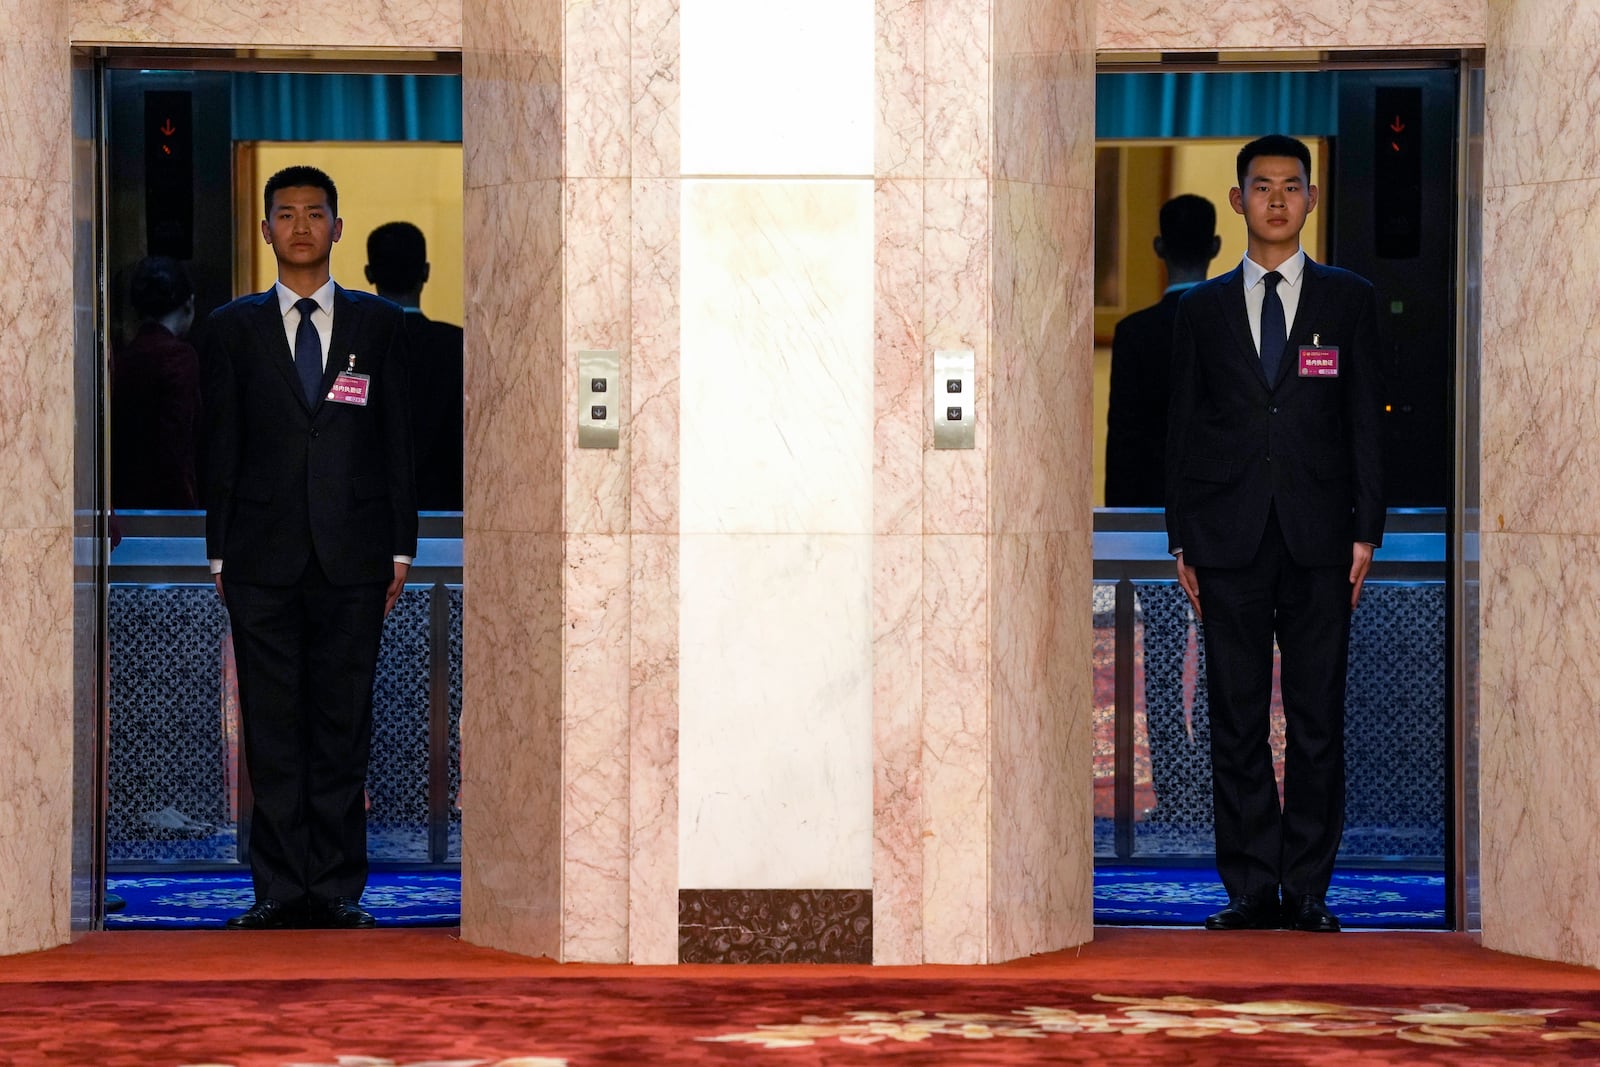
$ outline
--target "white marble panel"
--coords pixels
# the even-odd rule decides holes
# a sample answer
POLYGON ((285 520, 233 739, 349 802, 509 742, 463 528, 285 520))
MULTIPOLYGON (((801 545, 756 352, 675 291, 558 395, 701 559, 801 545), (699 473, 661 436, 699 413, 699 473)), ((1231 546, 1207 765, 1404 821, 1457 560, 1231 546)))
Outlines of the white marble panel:
POLYGON ((680 125, 682 173, 697 175, 871 175, 874 165, 876 24, 873 4, 852 0, 810 0, 806 3, 753 2, 749 0, 683 0, 679 9, 681 61, 680 125))
POLYGON ((736 182, 695 180, 683 182, 681 264, 681 400, 680 507, 683 532, 812 533, 867 533, 872 529, 874 276, 873 183, 869 180, 736 182))
POLYGON ((781 889, 869 887, 872 883, 873 815, 873 695, 872 538, 868 536, 683 536, 680 556, 679 888, 781 889))

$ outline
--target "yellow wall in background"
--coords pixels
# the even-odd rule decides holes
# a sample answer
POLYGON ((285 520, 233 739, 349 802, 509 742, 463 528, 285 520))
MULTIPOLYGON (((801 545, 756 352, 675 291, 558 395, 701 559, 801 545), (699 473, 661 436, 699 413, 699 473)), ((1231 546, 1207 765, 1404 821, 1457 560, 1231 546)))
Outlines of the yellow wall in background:
POLYGON ((334 280, 347 289, 373 291, 364 274, 367 235, 378 226, 391 221, 408 221, 418 226, 425 235, 432 274, 422 293, 422 311, 431 318, 461 325, 464 305, 462 145, 427 142, 256 142, 236 145, 235 194, 237 219, 235 278, 243 281, 240 292, 262 292, 276 281, 276 264, 270 248, 261 238, 262 190, 266 179, 283 167, 299 164, 315 166, 330 174, 339 192, 339 216, 344 220, 343 237, 334 247, 331 269, 334 280))

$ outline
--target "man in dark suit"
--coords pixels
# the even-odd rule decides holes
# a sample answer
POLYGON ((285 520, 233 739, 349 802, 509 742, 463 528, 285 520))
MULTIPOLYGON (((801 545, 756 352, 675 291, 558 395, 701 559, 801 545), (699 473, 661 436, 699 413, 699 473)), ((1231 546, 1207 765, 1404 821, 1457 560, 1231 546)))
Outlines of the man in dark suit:
POLYGON ((425 238, 419 227, 399 220, 376 227, 368 236, 366 276, 379 295, 403 307, 409 343, 412 420, 418 507, 424 510, 461 511, 463 498, 463 461, 464 337, 462 327, 428 318, 420 309, 421 292, 430 275, 425 238))
POLYGON ((1167 285, 1159 302, 1119 320, 1113 335, 1107 434, 1105 501, 1107 507, 1161 507, 1165 504, 1164 475, 1170 393, 1171 352, 1179 299, 1185 292, 1204 281, 1222 242, 1215 230, 1216 210, 1207 198, 1184 193, 1165 202, 1159 212, 1159 234, 1153 240, 1154 252, 1166 266, 1167 285))
POLYGON ((416 548, 417 521, 412 470, 403 313, 389 301, 334 285, 329 272, 331 249, 342 233, 334 182, 314 167, 290 167, 267 180, 262 233, 278 261, 278 282, 270 291, 234 300, 210 317, 203 357, 208 432, 207 547, 218 590, 229 612, 236 655, 245 753, 253 792, 249 845, 256 903, 227 924, 244 930, 293 926, 370 927, 375 921, 359 904, 367 873, 364 785, 371 738, 371 689, 384 617, 399 595, 416 548))
POLYGON ((1211 930, 1272 927, 1332 933, 1341 927, 1324 902, 1344 826, 1344 697, 1350 621, 1385 523, 1380 462, 1380 395, 1376 300, 1371 284, 1352 273, 1311 262, 1300 248, 1300 233, 1318 198, 1304 144, 1273 134, 1242 148, 1229 204, 1246 220, 1248 253, 1239 268, 1192 289, 1180 302, 1175 335, 1168 449, 1167 528, 1180 582, 1203 620, 1211 714, 1217 865, 1230 903, 1205 921, 1211 930), (1281 654, 1281 691, 1287 730, 1283 798, 1280 806, 1268 738, 1274 636, 1281 654))
MULTIPOLYGON (((1178 303, 1182 294, 1204 280, 1221 244, 1215 230, 1216 212, 1209 199, 1184 193, 1162 204, 1153 250, 1166 266, 1167 285, 1159 303, 1127 315, 1117 324, 1113 338, 1107 438, 1105 500, 1108 507, 1162 508, 1172 346, 1178 303)), ((1185 712, 1183 673, 1191 621, 1189 603, 1176 583, 1138 583, 1135 594, 1142 621, 1145 707, 1152 782, 1158 803, 1148 816, 1152 824, 1199 828, 1209 823, 1210 779, 1209 725, 1203 688, 1195 694, 1192 717, 1185 712)), ((1203 674, 1203 645, 1199 657, 1203 674)))

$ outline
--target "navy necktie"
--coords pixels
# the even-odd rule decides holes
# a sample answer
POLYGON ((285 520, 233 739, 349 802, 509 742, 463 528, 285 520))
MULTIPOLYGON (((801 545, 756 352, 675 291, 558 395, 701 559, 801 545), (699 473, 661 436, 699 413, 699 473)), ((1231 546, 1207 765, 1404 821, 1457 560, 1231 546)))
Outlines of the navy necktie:
POLYGON ((307 297, 296 302, 295 307, 302 315, 296 332, 294 357, 298 373, 308 404, 314 408, 317 404, 323 372, 322 350, 320 337, 311 317, 318 306, 314 299, 307 297))
POLYGON ((1283 276, 1275 270, 1263 275, 1264 292, 1260 326, 1260 354, 1263 372, 1270 387, 1276 384, 1281 361, 1287 342, 1284 308, 1276 291, 1277 286, 1283 276))

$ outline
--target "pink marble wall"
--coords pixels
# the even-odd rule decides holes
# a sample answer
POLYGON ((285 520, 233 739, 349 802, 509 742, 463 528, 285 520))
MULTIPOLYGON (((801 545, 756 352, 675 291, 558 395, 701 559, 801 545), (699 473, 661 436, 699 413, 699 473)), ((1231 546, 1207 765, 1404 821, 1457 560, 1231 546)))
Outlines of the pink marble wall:
POLYGON ((1592 491, 1600 463, 1594 430, 1600 374, 1593 359, 1600 333, 1593 307, 1595 271, 1600 265, 1600 217, 1591 207, 1600 191, 1600 104, 1594 93, 1600 49, 1600 8, 1575 0, 1528 0, 1491 7, 1486 68, 1482 409, 1481 885, 1484 944, 1502 950, 1600 967, 1600 836, 1594 827, 1600 807, 1600 730, 1592 694, 1600 669, 1600 615, 1596 611, 1596 564, 1600 557, 1600 517, 1592 491))
POLYGON ((0 954, 32 951, 62 943, 69 937, 72 873, 74 647, 73 642, 73 204, 69 182, 72 144, 66 8, 62 0, 14 0, 0 14, 0 212, 8 222, 0 236, 0 252, 8 265, 7 298, 0 310, 0 371, 8 385, 0 394, 0 510, 0 564, 8 578, 0 587, 0 902, 0 954))
MULTIPOLYGON (((592 794, 607 791, 604 736, 584 756, 584 772, 568 777, 562 744, 567 724, 567 633, 581 626, 582 661, 612 659, 617 616, 601 597, 571 600, 567 569, 594 547, 608 574, 620 568, 605 546, 572 546, 565 529, 567 423, 564 300, 568 282, 562 224, 570 204, 562 173, 562 9, 560 4, 480 0, 463 9, 465 231, 477 236, 466 243, 466 503, 464 525, 464 637, 462 933, 465 940, 524 954, 563 957, 571 930, 563 906, 568 809, 588 805, 599 818, 599 840, 585 840, 579 850, 614 866, 618 849, 615 798, 595 804, 592 794)), ((584 942, 615 940, 600 922, 582 927, 584 942)), ((584 495, 603 515, 602 491, 596 488, 584 495)))
POLYGON ((1092 245, 1093 33, 1088 5, 1023 4, 1013 0, 880 3, 878 10, 877 252, 875 467, 875 958, 878 963, 987 962, 1089 939, 1091 864, 1087 711, 1088 660, 1089 488, 1081 456, 1088 454, 1090 352, 1087 256, 1092 245), (933 351, 970 348, 976 359, 976 448, 932 451, 927 429, 933 351), (919 586, 920 618, 908 614, 904 590, 919 586))
POLYGON ((1314 5, 1291 3, 1286 0, 1181 0, 1157 4, 1139 0, 1099 0, 1097 43, 1102 51, 1198 51, 1248 49, 1383 49, 1481 46, 1485 39, 1488 4, 1479 0, 1336 0, 1314 5))
POLYGON ((1092 512, 1089 479, 1092 380, 1092 267, 1094 15, 1092 5, 996 0, 993 90, 997 174, 992 189, 992 401, 992 427, 987 464, 990 525, 987 558, 992 604, 990 664, 989 959, 1006 959, 1088 941, 1092 936, 1092 832, 1090 744, 1090 595, 1092 512))
POLYGON ((71 39, 77 43, 132 45, 193 45, 215 47, 275 47, 297 51, 326 48, 459 50, 463 42, 464 11, 476 6, 471 0, 366 0, 334 5, 308 3, 303 0, 70 0, 71 39))

